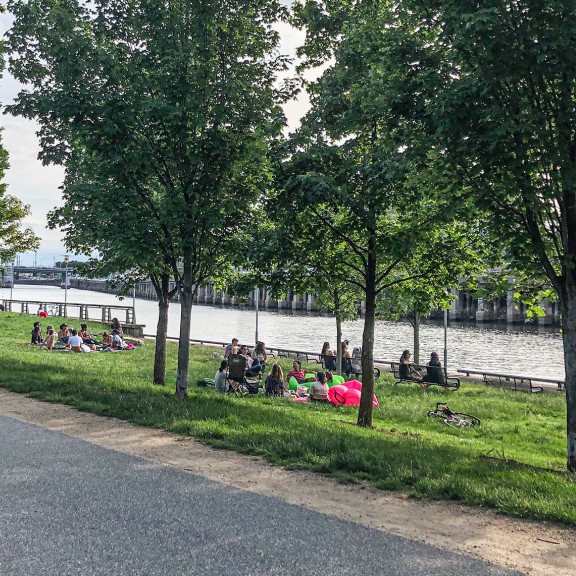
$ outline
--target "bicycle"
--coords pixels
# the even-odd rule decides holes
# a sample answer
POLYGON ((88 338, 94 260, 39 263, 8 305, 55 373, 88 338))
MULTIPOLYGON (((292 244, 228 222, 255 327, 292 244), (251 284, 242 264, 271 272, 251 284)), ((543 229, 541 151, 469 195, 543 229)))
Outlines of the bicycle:
POLYGON ((465 413, 453 412, 446 403, 438 402, 435 409, 428 412, 428 417, 435 417, 443 420, 444 423, 450 426, 457 427, 473 427, 481 424, 480 418, 465 413))

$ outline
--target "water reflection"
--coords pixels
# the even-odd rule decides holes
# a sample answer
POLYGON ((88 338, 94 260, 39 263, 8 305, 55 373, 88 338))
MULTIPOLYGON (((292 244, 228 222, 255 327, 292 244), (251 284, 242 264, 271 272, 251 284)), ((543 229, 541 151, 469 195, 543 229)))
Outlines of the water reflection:
MULTIPOLYGON (((550 328, 522 327, 503 325, 480 326, 455 323, 448 330, 449 369, 453 371, 458 368, 485 369, 554 378, 564 377, 564 369, 561 333, 550 328)), ((269 346, 319 352, 325 339, 335 344, 336 329, 334 318, 323 316, 295 315, 261 311, 259 315, 259 338, 269 346)), ((234 336, 244 342, 253 343, 255 336, 255 311, 205 306, 197 306, 193 309, 191 325, 191 338, 227 342, 234 336)), ((403 349, 413 349, 413 333, 411 325, 405 322, 377 321, 375 331, 375 357, 383 359, 398 359, 403 349)), ((14 300, 40 300, 63 302, 63 290, 55 287, 17 285, 13 289, 14 300)), ((427 359, 431 351, 438 351, 442 357, 444 342, 442 325, 428 322, 420 329, 421 359, 427 359)), ((129 298, 121 302, 113 295, 96 292, 68 289, 68 303, 131 305, 133 299, 129 298)), ((136 299, 137 321, 146 325, 145 333, 155 333, 158 315, 156 302, 136 299)), ((350 340, 352 346, 361 344, 363 325, 362 320, 343 323, 344 337, 350 340)), ((173 303, 169 315, 169 336, 178 336, 180 306, 173 303)), ((0 298, 10 298, 10 289, 0 289, 0 298)))

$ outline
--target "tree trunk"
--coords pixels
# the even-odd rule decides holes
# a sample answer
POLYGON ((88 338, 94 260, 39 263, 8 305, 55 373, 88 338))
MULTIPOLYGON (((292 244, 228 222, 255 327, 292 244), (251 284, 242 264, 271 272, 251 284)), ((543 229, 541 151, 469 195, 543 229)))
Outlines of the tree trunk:
POLYGON ((419 354, 420 350, 420 326, 421 316, 420 311, 414 310, 414 322, 413 326, 414 342, 414 361, 416 364, 420 364, 420 358, 419 354))
POLYGON ((375 318, 376 302, 376 261, 375 246, 374 242, 369 240, 367 262, 365 298, 366 296, 366 305, 362 345, 362 390, 357 422, 358 426, 367 427, 372 427, 374 384, 373 361, 375 318))
POLYGON ((155 385, 165 385, 166 362, 166 343, 168 324, 168 312, 170 303, 176 289, 170 290, 170 275, 165 272, 159 276, 155 274, 150 274, 150 279, 154 288, 158 298, 159 314, 156 333, 153 381, 155 385))
POLYGON ((571 290, 568 288, 561 299, 563 341, 564 349, 566 394, 567 414, 567 467, 570 472, 576 472, 576 290, 571 290))
POLYGON ((180 292, 181 313, 178 352, 178 364, 177 371, 176 390, 175 394, 177 398, 188 398, 189 367, 190 345, 190 329, 193 294, 191 278, 192 277, 191 270, 186 266, 179 292, 180 292))
POLYGON ((338 311, 335 316, 336 321, 337 343, 336 352, 337 356, 336 363, 336 370, 339 375, 342 371, 342 348, 341 344, 342 340, 342 326, 341 317, 338 311))
POLYGON ((170 301, 164 298, 160 299, 158 304, 159 310, 159 314, 156 333, 154 365, 154 372, 153 376, 155 385, 165 386, 166 360, 166 342, 168 326, 168 313, 170 301))

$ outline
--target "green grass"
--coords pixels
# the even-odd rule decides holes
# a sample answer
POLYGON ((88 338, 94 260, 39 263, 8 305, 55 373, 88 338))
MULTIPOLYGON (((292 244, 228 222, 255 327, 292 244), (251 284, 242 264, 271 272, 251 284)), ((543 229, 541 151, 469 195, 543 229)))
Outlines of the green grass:
MULTIPOLYGON (((130 352, 82 354, 50 352, 27 345, 34 317, 0 312, 0 386, 47 401, 63 403, 87 411, 198 438, 211 446, 261 456, 273 463, 297 469, 307 469, 350 482, 371 484, 379 488, 402 491, 415 497, 459 501, 513 515, 576 524, 576 479, 565 471, 566 450, 565 431, 565 396, 554 392, 539 395, 495 389, 466 383, 455 393, 433 388, 425 391, 412 384, 395 385, 387 373, 376 384, 380 405, 374 412, 374 430, 355 427, 356 409, 319 405, 300 404, 282 399, 225 396, 194 385, 199 378, 213 377, 220 362, 213 356, 214 349, 192 346, 191 351, 189 400, 174 399, 177 346, 169 344, 166 388, 151 385, 154 343, 130 352), (427 416, 427 411, 445 399, 454 410, 474 414, 483 421, 479 429, 453 429, 427 416)), ((89 322, 92 332, 102 332, 102 326, 89 322)), ((280 361, 286 371, 291 364, 291 360, 280 361)), ((51 318, 49 323, 59 325, 62 319, 51 318)), ((68 320, 72 326, 80 325, 78 320, 68 320)))

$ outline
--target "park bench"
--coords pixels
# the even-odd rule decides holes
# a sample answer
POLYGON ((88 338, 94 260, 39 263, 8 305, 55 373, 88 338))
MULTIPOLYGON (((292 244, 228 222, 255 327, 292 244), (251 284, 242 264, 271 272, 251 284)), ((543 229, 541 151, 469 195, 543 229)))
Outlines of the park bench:
POLYGON ((514 390, 524 390, 533 393, 542 393, 544 389, 541 385, 535 385, 533 381, 556 384, 558 390, 562 390, 565 381, 560 380, 518 375, 506 374, 463 368, 457 371, 463 373, 469 376, 470 374, 482 376, 482 382, 489 386, 498 386, 514 390))
MULTIPOLYGON (((443 388, 447 388, 455 391, 459 389, 461 383, 459 378, 455 376, 449 376, 445 379, 445 383, 429 382, 425 382, 429 386, 439 386, 443 388)), ((402 382, 419 383, 419 382, 413 379, 405 379, 400 377, 400 363, 392 362, 390 364, 391 368, 390 370, 393 374, 396 381, 394 384, 396 385, 402 382)), ((428 368, 425 366, 412 364, 413 368, 424 374, 424 371, 428 368)))
POLYGON ((307 363, 316 363, 322 365, 322 362, 319 354, 297 351, 296 356, 299 361, 302 361, 304 358, 307 363))

